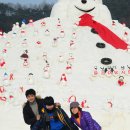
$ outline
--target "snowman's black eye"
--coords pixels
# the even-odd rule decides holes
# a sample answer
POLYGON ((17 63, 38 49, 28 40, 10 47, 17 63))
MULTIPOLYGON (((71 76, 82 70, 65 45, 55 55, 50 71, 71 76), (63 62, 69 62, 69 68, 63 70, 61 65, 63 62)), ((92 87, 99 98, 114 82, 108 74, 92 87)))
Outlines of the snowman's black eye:
POLYGON ((85 4, 87 3, 87 0, 81 0, 82 3, 85 4))

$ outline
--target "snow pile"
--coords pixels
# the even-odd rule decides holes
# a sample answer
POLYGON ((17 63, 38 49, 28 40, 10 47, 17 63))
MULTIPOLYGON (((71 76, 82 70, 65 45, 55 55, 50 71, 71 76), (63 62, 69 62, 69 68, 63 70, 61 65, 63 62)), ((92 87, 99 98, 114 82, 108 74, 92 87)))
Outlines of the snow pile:
MULTIPOLYGON (((37 93, 44 97, 50 95, 54 97, 56 102, 60 102, 65 110, 69 112, 69 102, 75 100, 79 101, 84 109, 91 112, 92 116, 101 124, 104 130, 129 130, 128 123, 130 119, 130 113, 129 108, 130 96, 130 67, 130 55, 127 51, 116 49, 101 39, 97 34, 93 34, 90 27, 79 27, 74 24, 74 20, 76 17, 76 22, 79 15, 83 15, 78 10, 77 13, 73 4, 78 3, 78 7, 85 9, 85 6, 77 0, 71 1, 71 4, 63 7, 73 6, 68 9, 60 8, 66 3, 62 0, 53 8, 52 13, 54 17, 45 18, 35 22, 32 19, 28 25, 23 24, 20 28, 17 22, 12 31, 2 36, 1 35, 0 44, 0 110, 1 114, 2 130, 5 130, 9 128, 13 130, 19 129, 20 130, 25 130, 29 127, 25 125, 22 118, 22 105, 26 100, 24 94, 27 88, 33 88, 37 90, 37 93), (112 64, 106 65, 101 64, 101 59, 105 57, 112 59, 112 64), (119 76, 124 76, 123 85, 118 84, 119 76), (99 42, 105 44, 105 48, 99 48, 95 45, 99 42), (118 71, 118 73, 111 73, 111 68, 113 68, 114 72, 118 71), (105 74, 100 73, 105 69, 107 69, 105 74), (64 11, 63 15, 61 11, 64 11), (74 19, 71 19, 74 15, 74 19), (96 71, 99 74, 95 74, 96 71), (66 12, 70 11, 70 13, 66 12)), ((99 12, 95 11, 94 16, 95 14, 99 21, 103 21, 103 18, 108 18, 109 23, 105 23, 108 28, 109 28, 128 43, 130 38, 130 30, 116 21, 112 22, 110 14, 107 8, 105 9, 108 11, 99 11, 106 7, 100 3, 100 9, 98 3, 94 3, 99 12), (126 31, 129 34, 124 35, 126 31), (99 13, 107 13, 102 15, 99 13)), ((89 0, 88 1, 88 5, 92 5, 89 0)), ((70 3, 70 1, 68 0, 66 2, 70 3)), ((87 10, 91 8, 88 7, 87 10)))

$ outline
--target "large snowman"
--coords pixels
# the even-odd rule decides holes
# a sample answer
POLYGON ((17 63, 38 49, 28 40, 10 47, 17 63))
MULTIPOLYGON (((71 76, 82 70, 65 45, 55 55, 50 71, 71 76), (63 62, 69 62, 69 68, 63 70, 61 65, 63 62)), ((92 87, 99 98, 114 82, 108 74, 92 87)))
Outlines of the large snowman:
POLYGON ((95 17, 93 18, 98 21, 107 25, 107 24, 110 25, 111 21, 111 15, 109 10, 106 6, 102 4, 102 0, 58 0, 57 4, 55 4, 53 8, 51 13, 51 17, 54 17, 67 18, 74 22, 74 21, 78 20, 78 16, 79 17, 85 13, 87 13, 95 17))

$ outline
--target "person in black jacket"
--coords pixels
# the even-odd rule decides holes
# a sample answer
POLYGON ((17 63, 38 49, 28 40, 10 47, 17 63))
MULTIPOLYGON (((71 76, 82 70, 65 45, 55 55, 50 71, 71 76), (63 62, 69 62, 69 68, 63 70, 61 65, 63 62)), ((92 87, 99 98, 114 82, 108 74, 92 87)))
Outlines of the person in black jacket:
POLYGON ((57 107, 54 103, 54 99, 50 96, 48 98, 47 96, 44 100, 44 104, 45 106, 44 115, 43 122, 45 122, 46 126, 46 130, 78 130, 78 127, 72 123, 68 116, 65 112, 61 107, 57 107))
POLYGON ((23 114, 24 120, 26 124, 30 125, 31 130, 44 130, 44 126, 45 126, 44 122, 42 120, 41 115, 43 115, 42 110, 44 107, 44 100, 40 98, 38 98, 37 99, 35 90, 31 89, 27 90, 25 94, 27 98, 27 101, 24 105, 23 110, 23 114))

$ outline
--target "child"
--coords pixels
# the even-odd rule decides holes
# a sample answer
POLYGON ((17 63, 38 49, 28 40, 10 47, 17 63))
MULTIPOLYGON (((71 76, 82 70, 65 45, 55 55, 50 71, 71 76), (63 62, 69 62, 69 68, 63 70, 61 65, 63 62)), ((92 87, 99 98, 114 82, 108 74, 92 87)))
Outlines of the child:
POLYGON ((46 121, 47 119, 49 120, 45 122, 47 123, 45 124, 49 126, 46 127, 50 128, 47 130, 78 130, 77 126, 74 125, 74 122, 73 124, 67 115, 64 111, 64 110, 59 107, 56 107, 54 103, 54 99, 50 96, 51 97, 46 97, 44 100, 45 110, 44 117, 46 117, 46 121))

